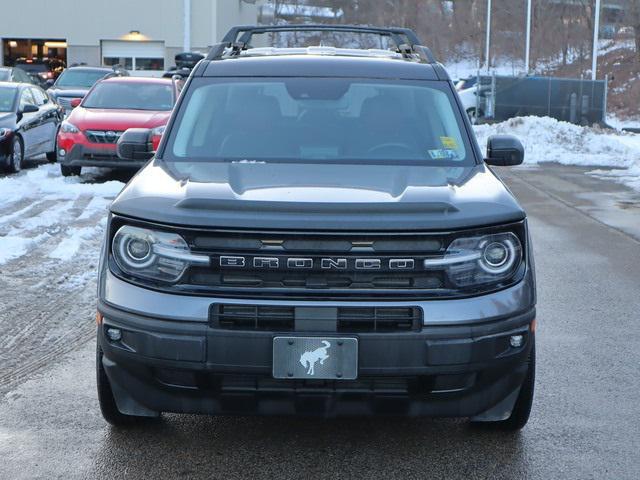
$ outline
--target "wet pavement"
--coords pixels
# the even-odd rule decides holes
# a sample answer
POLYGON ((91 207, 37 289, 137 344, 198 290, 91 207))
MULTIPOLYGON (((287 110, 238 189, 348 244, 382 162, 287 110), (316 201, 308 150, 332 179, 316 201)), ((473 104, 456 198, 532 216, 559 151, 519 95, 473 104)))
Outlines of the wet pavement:
MULTIPOLYGON (((552 165, 499 171, 529 213, 535 251, 539 287, 537 351, 538 362, 536 392, 531 421, 521 433, 511 434, 470 427, 465 421, 446 419, 357 419, 324 421, 315 419, 186 416, 164 415, 161 420, 129 429, 110 428, 100 417, 95 393, 93 328, 94 282, 92 275, 71 292, 50 280, 49 274, 37 269, 43 250, 0 267, 0 359, 9 358, 7 340, 18 334, 22 361, 0 365, 0 478, 345 478, 413 478, 640 479, 640 378, 640 196, 616 184, 586 176, 583 169, 552 165), (47 331, 51 324, 66 331, 57 350, 48 350, 47 331), (49 289, 42 293, 32 287, 36 270, 49 289)), ((71 276, 90 265, 80 258, 64 267, 71 276)))

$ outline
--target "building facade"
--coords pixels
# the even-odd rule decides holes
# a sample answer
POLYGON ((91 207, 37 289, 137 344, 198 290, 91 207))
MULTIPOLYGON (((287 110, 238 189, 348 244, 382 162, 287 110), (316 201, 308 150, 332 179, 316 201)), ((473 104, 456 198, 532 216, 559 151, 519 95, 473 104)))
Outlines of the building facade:
POLYGON ((0 19, 0 65, 11 65, 18 59, 59 59, 70 65, 80 63, 91 65, 121 65, 135 73, 143 75, 165 70, 173 66, 175 54, 185 51, 197 51, 206 53, 211 45, 219 41, 232 25, 257 23, 260 0, 60 0, 56 2, 49 0, 17 0, 4 2, 0 19))

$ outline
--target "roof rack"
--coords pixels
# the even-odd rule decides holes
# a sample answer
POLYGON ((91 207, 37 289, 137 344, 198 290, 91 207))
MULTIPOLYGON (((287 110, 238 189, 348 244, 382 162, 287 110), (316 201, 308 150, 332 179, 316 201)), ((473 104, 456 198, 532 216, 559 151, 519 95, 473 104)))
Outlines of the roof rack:
POLYGON ((436 60, 429 48, 421 45, 419 39, 413 30, 405 28, 387 27, 374 27, 354 25, 303 24, 305 25, 272 25, 266 26, 248 25, 232 27, 223 38, 222 42, 213 46, 207 56, 207 60, 218 60, 239 55, 241 51, 249 49, 253 35, 277 32, 331 32, 372 34, 391 38, 396 46, 396 51, 406 58, 413 58, 428 63, 436 63, 436 60))

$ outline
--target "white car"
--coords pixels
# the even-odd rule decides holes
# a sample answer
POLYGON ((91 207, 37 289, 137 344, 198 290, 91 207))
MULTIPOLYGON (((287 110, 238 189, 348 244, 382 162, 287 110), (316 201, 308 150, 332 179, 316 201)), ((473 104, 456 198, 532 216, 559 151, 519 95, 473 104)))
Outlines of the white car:
POLYGON ((486 102, 485 93, 488 87, 481 87, 473 86, 459 91, 457 91, 463 105, 464 109, 467 113, 472 124, 476 124, 479 118, 484 117, 486 102))

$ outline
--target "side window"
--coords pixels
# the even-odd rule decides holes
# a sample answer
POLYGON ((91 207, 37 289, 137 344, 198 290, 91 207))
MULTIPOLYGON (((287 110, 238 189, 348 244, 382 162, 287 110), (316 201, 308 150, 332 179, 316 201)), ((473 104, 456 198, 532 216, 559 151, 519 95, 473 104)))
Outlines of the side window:
POLYGON ((24 89, 22 93, 20 98, 20 102, 19 105, 20 109, 24 108, 25 105, 29 104, 36 105, 35 100, 34 100, 30 89, 24 89))
POLYGON ((46 103, 45 99, 45 95, 43 91, 37 88, 33 88, 31 89, 36 105, 41 106, 45 104, 46 103))

